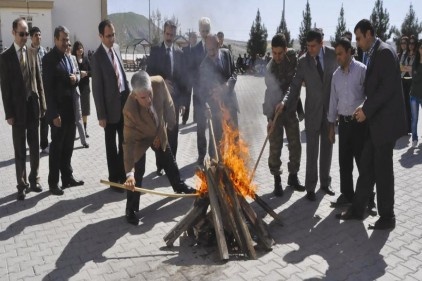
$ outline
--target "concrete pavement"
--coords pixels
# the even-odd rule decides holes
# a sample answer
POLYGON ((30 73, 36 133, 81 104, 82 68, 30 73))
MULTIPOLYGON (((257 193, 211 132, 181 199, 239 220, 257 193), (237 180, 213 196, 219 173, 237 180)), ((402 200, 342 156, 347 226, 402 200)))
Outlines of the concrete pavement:
MULTIPOLYGON (((394 151, 397 225, 393 232, 367 230, 368 224, 376 221, 377 217, 367 217, 364 221, 340 222, 333 217, 340 210, 330 209, 330 201, 335 199, 317 191, 317 202, 310 202, 303 198, 305 193, 294 192, 287 187, 283 198, 275 198, 271 195, 273 180, 267 168, 268 146, 256 171, 257 193, 275 209, 284 219, 284 227, 279 227, 256 203, 251 203, 257 214, 263 216, 276 243, 271 252, 258 252, 258 260, 247 260, 233 256, 228 263, 220 263, 215 247, 195 246, 188 237, 180 237, 172 248, 167 248, 162 237, 179 221, 191 206, 192 199, 172 199, 149 195, 141 195, 140 225, 135 227, 126 223, 123 216, 125 207, 125 195, 113 192, 99 183, 99 179, 107 179, 107 171, 103 131, 96 120, 95 107, 92 102, 92 113, 88 122, 90 149, 83 149, 79 140, 75 140, 75 149, 72 161, 75 177, 85 181, 85 185, 65 190, 65 194, 61 197, 50 195, 47 190, 48 156, 42 155, 40 171, 41 181, 45 191, 39 194, 30 193, 24 201, 16 201, 15 174, 11 127, 2 119, 0 123, 0 177, 2 185, 0 192, 0 280, 320 280, 422 280, 422 191, 421 148, 410 149, 409 137, 400 138, 394 151)), ((241 134, 250 145, 251 167, 257 158, 265 138, 266 121, 261 112, 265 86, 262 77, 240 76, 236 85, 241 111, 239 116, 241 134)), ((193 176, 196 159, 196 127, 191 117, 186 126, 181 126, 177 161, 182 175, 190 185, 196 184, 193 176)), ((155 177, 155 156, 149 151, 147 155, 147 163, 144 186, 161 191, 172 192, 166 177, 155 177)), ((335 144, 331 173, 337 198, 339 191, 338 148, 335 144)), ((304 183, 306 144, 302 123, 302 167, 299 176, 304 183)), ((283 167, 287 172, 287 146, 282 153, 283 167)), ((281 177, 284 187, 287 182, 287 173, 281 177)), ((4 119, 2 104, 0 116, 4 119)))

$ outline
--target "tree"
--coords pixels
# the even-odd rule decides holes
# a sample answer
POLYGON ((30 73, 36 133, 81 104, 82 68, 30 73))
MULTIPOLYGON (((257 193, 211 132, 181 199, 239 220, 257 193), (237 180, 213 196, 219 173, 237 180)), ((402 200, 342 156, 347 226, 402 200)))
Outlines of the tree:
POLYGON ((257 54, 259 55, 263 55, 266 53, 267 47, 267 39, 268 35, 267 30, 264 24, 261 24, 261 18, 259 9, 258 8, 257 14, 255 20, 252 25, 250 33, 250 38, 247 43, 247 51, 251 56, 254 63, 257 54))
POLYGON ((404 36, 410 37, 411 35, 415 35, 417 39, 418 38, 418 34, 422 32, 422 21, 420 24, 417 18, 412 4, 410 4, 409 11, 406 15, 404 20, 401 26, 401 29, 399 30, 395 27, 393 27, 394 33, 394 41, 398 44, 401 37, 404 36))
POLYGON ((340 15, 338 19, 338 23, 336 28, 335 37, 331 37, 331 45, 334 46, 335 42, 339 40, 342 37, 346 30, 346 23, 344 17, 344 11, 343 4, 342 4, 340 12, 340 15))
POLYGON ((391 36, 393 32, 393 28, 389 30, 389 14, 387 11, 387 9, 383 9, 383 1, 381 0, 376 0, 375 3, 372 13, 370 17, 370 20, 375 30, 375 35, 383 41, 387 41, 391 36))
POLYGON ((292 47, 293 43, 293 39, 291 39, 290 32, 287 27, 287 25, 285 19, 285 12, 284 5, 283 3, 283 8, 281 21, 279 26, 277 27, 276 32, 277 33, 279 33, 284 34, 288 47, 292 47))
POLYGON ((301 26, 299 32, 299 37, 300 47, 302 52, 306 50, 307 43, 306 41, 306 37, 308 32, 311 28, 312 20, 311 16, 311 12, 310 8, 309 1, 307 0, 305 11, 303 11, 303 21, 301 24, 301 26))
POLYGON ((153 24, 152 26, 151 35, 152 36, 151 40, 151 44, 154 45, 158 45, 161 40, 161 29, 160 29, 162 25, 161 23, 162 21, 162 17, 161 13, 157 7, 157 9, 156 11, 152 11, 152 14, 150 19, 153 24))

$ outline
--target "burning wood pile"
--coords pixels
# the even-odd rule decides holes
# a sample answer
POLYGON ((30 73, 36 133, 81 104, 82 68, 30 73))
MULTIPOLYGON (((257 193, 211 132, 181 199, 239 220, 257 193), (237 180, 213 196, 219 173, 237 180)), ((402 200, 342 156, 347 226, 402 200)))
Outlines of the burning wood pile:
MULTIPOLYGON (((194 236, 199 243, 211 244, 216 239, 220 260, 229 260, 229 253, 242 254, 250 259, 256 259, 255 243, 259 247, 267 251, 271 250, 274 242, 268 231, 267 225, 255 212, 246 200, 246 196, 252 198, 269 214, 279 222, 281 222, 277 214, 255 193, 256 187, 251 181, 251 176, 247 168, 248 154, 247 146, 239 137, 238 131, 233 130, 225 124, 224 128, 223 139, 220 144, 220 152, 216 158, 211 161, 205 161, 204 167, 197 170, 196 175, 200 179, 199 188, 200 195, 195 200, 191 208, 181 221, 174 226, 164 238, 167 245, 172 246, 175 240, 185 231, 194 236)), ((212 124, 210 124, 211 135, 213 135, 212 124)))

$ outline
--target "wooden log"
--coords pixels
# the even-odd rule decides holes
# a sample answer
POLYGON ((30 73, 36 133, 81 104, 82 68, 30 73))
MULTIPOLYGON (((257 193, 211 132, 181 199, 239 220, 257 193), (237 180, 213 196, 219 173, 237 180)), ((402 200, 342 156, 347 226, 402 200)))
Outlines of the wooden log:
POLYGON ((254 198, 253 198, 257 204, 261 206, 266 212, 276 220, 279 225, 283 226, 282 220, 276 212, 261 198, 256 194, 255 194, 254 198))
MULTIPOLYGON (((208 191, 211 209, 214 226, 217 242, 219 255, 221 260, 228 260, 229 258, 228 249, 224 231, 223 222, 219 203, 216 191, 216 187, 214 183, 211 179, 212 177, 208 174, 207 181, 208 191)), ((205 165, 208 166, 210 165, 205 165)))
POLYGON ((226 190, 232 202, 233 206, 233 211, 236 224, 240 231, 240 235, 243 242, 246 246, 247 252, 248 257, 252 259, 257 259, 256 251, 253 246, 253 241, 248 228, 239 203, 236 192, 228 175, 226 169, 222 169, 223 181, 226 186, 226 190))
POLYGON ((270 251, 272 248, 273 243, 274 245, 274 241, 268 231, 266 223, 259 217, 258 217, 253 209, 243 196, 238 195, 238 198, 243 211, 245 215, 253 227, 255 231, 258 238, 258 244, 260 244, 265 250, 270 251))
POLYGON ((191 208, 185 216, 164 236, 164 240, 167 246, 171 247, 176 239, 185 231, 195 223, 201 216, 201 215, 205 215, 207 209, 209 205, 209 201, 207 197, 205 198, 197 198, 194 202, 191 208))

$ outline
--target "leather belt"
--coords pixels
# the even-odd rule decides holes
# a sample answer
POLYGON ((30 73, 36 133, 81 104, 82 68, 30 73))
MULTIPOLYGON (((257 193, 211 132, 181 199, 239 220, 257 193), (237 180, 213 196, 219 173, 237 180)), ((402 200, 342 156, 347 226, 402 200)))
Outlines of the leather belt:
POLYGON ((355 121, 354 116, 352 115, 347 116, 343 115, 339 115, 339 120, 347 123, 350 122, 355 121))

